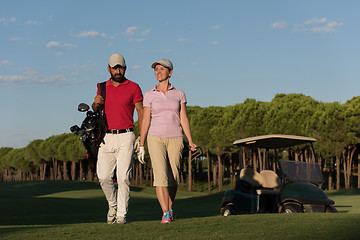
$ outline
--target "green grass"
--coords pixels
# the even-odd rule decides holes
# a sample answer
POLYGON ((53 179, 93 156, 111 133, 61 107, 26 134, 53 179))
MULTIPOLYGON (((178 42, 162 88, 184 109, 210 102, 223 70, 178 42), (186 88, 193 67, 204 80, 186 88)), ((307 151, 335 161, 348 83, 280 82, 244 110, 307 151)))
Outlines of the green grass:
POLYGON ((360 214, 360 189, 351 189, 347 190, 331 191, 326 191, 329 198, 334 200, 335 201, 335 205, 337 209, 340 213, 356 213, 360 214))
POLYGON ((335 201, 335 205, 339 212, 338 214, 258 214, 223 217, 219 215, 219 209, 223 193, 213 193, 209 195, 203 192, 191 192, 179 191, 175 205, 176 221, 170 224, 160 224, 161 211, 153 188, 146 188, 132 187, 128 219, 129 223, 125 225, 106 225, 105 221, 107 209, 107 204, 98 183, 88 182, 54 181, 46 182, 20 182, 0 183, 0 239, 147 239, 308 239, 358 239, 360 232, 359 228, 360 220, 360 190, 345 190, 328 192, 328 196, 335 201))

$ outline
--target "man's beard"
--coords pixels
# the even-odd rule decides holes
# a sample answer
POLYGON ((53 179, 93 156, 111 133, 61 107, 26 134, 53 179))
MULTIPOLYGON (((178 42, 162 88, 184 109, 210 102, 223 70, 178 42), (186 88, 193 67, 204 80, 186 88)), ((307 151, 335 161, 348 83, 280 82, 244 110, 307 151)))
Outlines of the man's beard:
POLYGON ((127 79, 121 74, 114 74, 116 75, 111 74, 112 81, 113 80, 116 82, 121 83, 125 81, 127 79))

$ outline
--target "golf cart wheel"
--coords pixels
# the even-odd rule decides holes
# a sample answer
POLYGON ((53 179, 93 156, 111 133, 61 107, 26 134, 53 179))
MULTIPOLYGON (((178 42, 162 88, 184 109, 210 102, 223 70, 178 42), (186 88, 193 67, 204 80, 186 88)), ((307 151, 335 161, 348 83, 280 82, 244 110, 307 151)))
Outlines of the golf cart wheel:
POLYGON ((291 204, 287 204, 282 207, 281 212, 282 213, 303 213, 303 211, 301 207, 297 204, 295 204, 289 203, 291 204))
POLYGON ((235 215, 235 213, 233 205, 227 205, 223 208, 222 213, 222 215, 225 216, 235 215))
POLYGON ((331 206, 326 206, 325 211, 327 213, 338 213, 337 209, 335 207, 331 206))

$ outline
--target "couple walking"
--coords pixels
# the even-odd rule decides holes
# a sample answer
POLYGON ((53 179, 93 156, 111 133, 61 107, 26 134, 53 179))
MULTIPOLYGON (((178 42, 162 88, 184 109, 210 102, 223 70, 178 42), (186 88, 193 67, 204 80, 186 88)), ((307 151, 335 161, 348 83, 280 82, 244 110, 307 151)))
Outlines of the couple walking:
POLYGON ((117 53, 110 56, 108 63, 108 70, 110 74, 110 79, 106 81, 106 95, 105 99, 101 96, 100 83, 97 84, 97 94, 92 105, 93 111, 102 111, 106 120, 107 130, 99 149, 97 167, 97 176, 108 203, 109 210, 106 218, 109 224, 116 223, 123 224, 127 223, 128 204, 130 196, 130 179, 132 168, 132 160, 134 145, 139 145, 138 156, 139 161, 143 164, 145 152, 144 146, 146 140, 153 170, 157 198, 163 212, 161 224, 173 221, 173 211, 172 207, 175 199, 179 180, 179 172, 181 155, 183 147, 183 130, 187 138, 192 151, 198 148, 192 139, 190 126, 186 111, 186 97, 183 91, 174 87, 170 82, 170 78, 173 73, 173 65, 169 59, 161 59, 151 65, 155 72, 155 76, 158 82, 153 89, 145 92, 144 97, 138 84, 125 78, 126 66, 124 57, 117 53), (137 110, 140 137, 135 141, 133 114, 135 109, 137 110), (117 192, 112 179, 115 168, 118 186, 117 192))

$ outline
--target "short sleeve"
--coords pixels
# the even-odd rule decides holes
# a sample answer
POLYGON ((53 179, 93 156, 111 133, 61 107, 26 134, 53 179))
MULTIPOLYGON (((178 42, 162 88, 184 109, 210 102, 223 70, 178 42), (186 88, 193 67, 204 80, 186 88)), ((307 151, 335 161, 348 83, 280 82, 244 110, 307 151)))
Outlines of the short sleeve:
POLYGON ((185 93, 182 91, 181 90, 180 99, 180 103, 187 103, 187 101, 185 93))
POLYGON ((143 102, 143 107, 150 107, 151 109, 151 100, 149 94, 150 96, 149 92, 145 92, 143 102))
POLYGON ((143 100, 143 97, 142 92, 138 84, 135 83, 135 88, 133 102, 134 104, 143 100))

